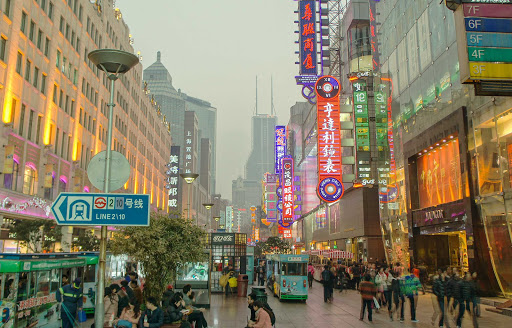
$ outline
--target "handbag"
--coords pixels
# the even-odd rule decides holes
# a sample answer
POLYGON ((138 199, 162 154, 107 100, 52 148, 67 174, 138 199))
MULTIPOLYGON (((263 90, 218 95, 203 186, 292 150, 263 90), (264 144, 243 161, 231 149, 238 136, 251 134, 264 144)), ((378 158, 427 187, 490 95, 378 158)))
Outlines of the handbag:
POLYGON ((83 310, 79 310, 77 314, 78 314, 78 322, 81 323, 86 322, 87 320, 86 312, 83 310))
POLYGON ((379 309, 380 307, 379 303, 375 297, 373 297, 373 300, 375 309, 379 309))

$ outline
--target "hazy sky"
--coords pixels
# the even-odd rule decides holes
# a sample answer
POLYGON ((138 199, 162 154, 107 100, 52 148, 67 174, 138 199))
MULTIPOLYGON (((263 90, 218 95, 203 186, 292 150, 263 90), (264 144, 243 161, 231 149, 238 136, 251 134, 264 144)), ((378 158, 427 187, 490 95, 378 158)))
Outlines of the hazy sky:
POLYGON ((270 80, 272 75, 274 82, 274 104, 280 123, 286 124, 289 118, 289 108, 301 99, 300 88, 296 86, 294 78, 298 71, 295 39, 296 2, 290 0, 118 0, 116 4, 120 9, 134 39, 134 47, 143 57, 142 63, 146 68, 156 60, 156 51, 162 51, 162 61, 169 71, 173 79, 173 85, 189 95, 209 101, 217 110, 217 191, 225 198, 231 199, 231 181, 244 173, 244 168, 250 149, 251 118, 255 108, 255 78, 258 74, 258 107, 260 113, 270 113, 270 80))

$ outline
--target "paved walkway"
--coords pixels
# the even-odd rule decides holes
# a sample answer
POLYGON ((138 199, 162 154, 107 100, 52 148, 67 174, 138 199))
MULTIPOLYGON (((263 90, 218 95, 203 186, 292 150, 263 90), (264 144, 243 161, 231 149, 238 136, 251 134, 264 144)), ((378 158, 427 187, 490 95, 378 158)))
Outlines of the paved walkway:
MULTIPOLYGON (((349 290, 341 294, 335 290, 334 303, 328 304, 323 302, 323 290, 321 285, 315 282, 313 288, 309 290, 310 294, 307 303, 295 302, 290 301, 280 302, 269 294, 268 301, 276 316, 276 328, 302 328, 319 327, 323 328, 354 327, 365 327, 376 326, 381 327, 422 328, 431 327, 431 317, 433 313, 431 294, 420 295, 419 304, 417 310, 417 318, 420 323, 411 323, 409 310, 406 302, 405 322, 390 321, 386 311, 381 310, 381 314, 374 314, 373 323, 369 323, 365 318, 364 322, 359 321, 360 305, 360 296, 357 291, 349 290)), ((244 328, 249 314, 246 299, 232 295, 227 297, 219 294, 212 294, 210 310, 206 311, 205 316, 210 326, 222 328, 244 328)), ((479 319, 480 328, 491 327, 495 328, 512 327, 512 318, 505 316, 485 311, 485 306, 482 306, 482 315, 479 319)), ((471 319, 466 315, 463 322, 462 327, 472 327, 471 319)), ((455 328, 454 321, 450 321, 450 327, 455 328)))

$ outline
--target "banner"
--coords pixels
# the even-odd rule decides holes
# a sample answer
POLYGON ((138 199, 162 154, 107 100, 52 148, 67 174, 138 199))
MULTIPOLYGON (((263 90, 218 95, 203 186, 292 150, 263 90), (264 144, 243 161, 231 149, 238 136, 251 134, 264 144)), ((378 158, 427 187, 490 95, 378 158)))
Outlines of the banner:
POLYGON ((13 174, 14 162, 14 154, 15 146, 13 145, 8 145, 4 147, 6 148, 5 149, 4 167, 3 172, 5 174, 13 174))
POLYGON ((54 165, 52 164, 46 164, 45 166, 44 185, 45 188, 52 188, 53 186, 53 173, 54 175, 53 169, 54 165))

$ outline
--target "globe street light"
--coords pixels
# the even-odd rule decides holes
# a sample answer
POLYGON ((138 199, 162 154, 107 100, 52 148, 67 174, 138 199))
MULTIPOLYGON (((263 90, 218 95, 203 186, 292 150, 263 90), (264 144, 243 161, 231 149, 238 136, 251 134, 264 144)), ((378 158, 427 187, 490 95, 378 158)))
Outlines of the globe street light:
MULTIPOLYGON (((202 204, 205 208, 208 212, 215 204, 211 203, 203 203, 205 204, 202 204)), ((208 224, 210 230, 211 228, 211 222, 210 215, 208 215, 208 224)), ((206 228, 206 225, 205 226, 206 228)))
MULTIPOLYGON (((110 101, 108 104, 109 112, 108 130, 104 178, 105 176, 103 191, 109 194, 111 169, 112 145, 113 110, 115 105, 114 100, 114 91, 115 81, 119 78, 119 74, 123 74, 127 72, 140 62, 136 55, 123 51, 115 49, 99 49, 88 53, 89 60, 100 69, 104 71, 110 81, 110 101)), ((97 294, 95 312, 95 325, 98 327, 104 327, 104 296, 105 284, 106 262, 107 230, 107 226, 101 226, 100 248, 99 261, 99 278, 97 290, 97 294)))
POLYGON ((182 173, 181 172, 180 177, 184 179, 185 181, 189 186, 188 208, 188 219, 191 220, 190 202, 192 193, 191 194, 192 187, 191 185, 196 179, 199 175, 200 174, 192 173, 182 173))

